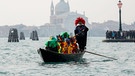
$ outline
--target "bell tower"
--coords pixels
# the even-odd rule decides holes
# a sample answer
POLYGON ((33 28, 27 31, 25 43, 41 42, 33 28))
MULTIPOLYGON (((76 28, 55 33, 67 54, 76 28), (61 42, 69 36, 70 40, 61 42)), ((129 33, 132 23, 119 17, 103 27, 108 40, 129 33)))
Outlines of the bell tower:
POLYGON ((51 13, 50 14, 51 16, 54 15, 54 9, 53 0, 51 3, 50 11, 51 13))

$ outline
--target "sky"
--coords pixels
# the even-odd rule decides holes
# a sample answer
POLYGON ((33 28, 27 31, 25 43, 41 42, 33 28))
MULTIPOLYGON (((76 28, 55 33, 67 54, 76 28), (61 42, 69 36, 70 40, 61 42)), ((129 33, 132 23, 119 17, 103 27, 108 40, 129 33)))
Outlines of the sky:
MULTIPOLYGON (((54 1, 54 6, 61 0, 0 0, 0 26, 7 25, 26 24, 24 25, 31 26, 38 26, 46 24, 44 23, 49 23, 50 19, 50 9, 51 1, 54 1)), ((83 14, 83 12, 85 12, 85 16, 88 17, 88 20, 90 24, 94 22, 98 22, 101 23, 110 20, 119 21, 119 10, 117 5, 119 0, 65 0, 66 2, 68 1, 70 6, 70 11, 72 12, 76 12, 76 11, 81 14, 83 14)), ((135 22, 135 8, 134 10, 135 4, 135 0, 121 0, 123 4, 122 7, 122 23, 130 24, 134 22, 135 22)))

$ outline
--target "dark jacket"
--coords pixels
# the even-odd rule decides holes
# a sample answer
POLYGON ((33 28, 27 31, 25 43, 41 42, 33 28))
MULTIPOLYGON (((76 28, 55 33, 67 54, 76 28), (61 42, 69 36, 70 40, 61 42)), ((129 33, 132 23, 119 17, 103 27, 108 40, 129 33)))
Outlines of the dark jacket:
POLYGON ((79 48, 83 50, 84 50, 85 45, 86 47, 87 37, 87 32, 89 29, 84 25, 79 25, 75 28, 74 32, 76 36, 77 42, 79 44, 79 48))

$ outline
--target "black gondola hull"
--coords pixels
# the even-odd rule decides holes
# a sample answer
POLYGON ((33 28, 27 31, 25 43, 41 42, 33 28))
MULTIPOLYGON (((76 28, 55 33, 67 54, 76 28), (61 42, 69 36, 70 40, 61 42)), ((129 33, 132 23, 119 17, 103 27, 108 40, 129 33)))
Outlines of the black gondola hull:
POLYGON ((40 49, 42 48, 38 49, 38 53, 39 53, 44 62, 63 62, 76 61, 80 61, 78 60, 82 59, 83 56, 85 52, 78 53, 72 54, 62 54, 54 52, 50 50, 40 49))

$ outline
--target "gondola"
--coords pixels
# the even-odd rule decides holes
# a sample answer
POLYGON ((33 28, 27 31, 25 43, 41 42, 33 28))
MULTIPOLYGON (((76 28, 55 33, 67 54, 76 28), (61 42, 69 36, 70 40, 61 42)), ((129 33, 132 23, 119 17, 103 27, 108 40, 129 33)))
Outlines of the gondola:
POLYGON ((37 50, 41 57, 44 62, 66 62, 75 61, 76 62, 81 60, 85 52, 81 52, 72 54, 66 54, 58 53, 48 49, 44 49, 40 48, 37 50))

